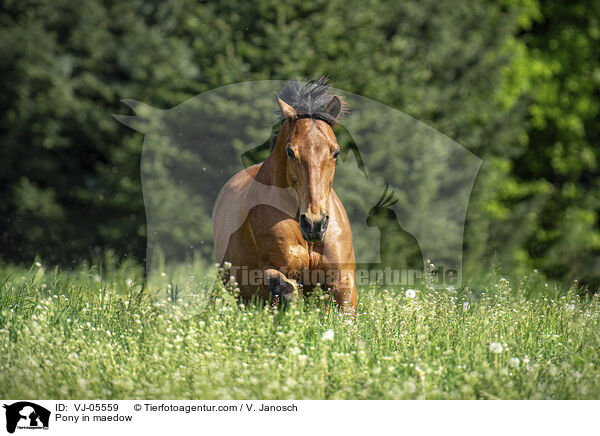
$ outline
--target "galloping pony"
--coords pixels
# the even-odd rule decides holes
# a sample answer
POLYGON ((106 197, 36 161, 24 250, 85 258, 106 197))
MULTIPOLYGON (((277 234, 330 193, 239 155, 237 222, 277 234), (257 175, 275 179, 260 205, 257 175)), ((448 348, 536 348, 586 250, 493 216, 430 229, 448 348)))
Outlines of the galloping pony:
POLYGON ((295 298, 300 290, 309 292, 318 285, 331 292, 338 306, 346 312, 355 313, 357 302, 355 279, 355 261, 350 224, 344 206, 332 188, 336 163, 340 148, 332 128, 346 109, 340 97, 331 94, 325 78, 304 83, 289 81, 279 95, 275 95, 282 126, 273 137, 271 153, 265 161, 237 173, 221 189, 213 208, 214 246, 216 262, 227 266, 230 275, 237 281, 242 299, 247 300, 256 297, 268 300, 275 298, 286 300, 295 298))

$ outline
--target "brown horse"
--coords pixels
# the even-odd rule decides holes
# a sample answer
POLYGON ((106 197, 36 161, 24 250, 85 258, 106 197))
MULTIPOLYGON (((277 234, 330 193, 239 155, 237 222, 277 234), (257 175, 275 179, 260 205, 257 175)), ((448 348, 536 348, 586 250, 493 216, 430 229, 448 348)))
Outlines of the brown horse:
POLYGON ((279 131, 274 135, 272 151, 267 159, 236 174, 222 187, 215 204, 212 217, 213 221, 216 261, 229 268, 229 273, 238 283, 241 298, 247 300, 255 296, 265 299, 277 298, 292 299, 297 295, 301 283, 303 292, 310 292, 317 284, 330 291, 339 307, 354 314, 357 304, 355 277, 355 261, 350 224, 344 207, 332 188, 336 159, 340 151, 332 128, 344 110, 344 104, 338 96, 330 94, 325 78, 303 84, 290 81, 276 98, 282 123, 279 131))

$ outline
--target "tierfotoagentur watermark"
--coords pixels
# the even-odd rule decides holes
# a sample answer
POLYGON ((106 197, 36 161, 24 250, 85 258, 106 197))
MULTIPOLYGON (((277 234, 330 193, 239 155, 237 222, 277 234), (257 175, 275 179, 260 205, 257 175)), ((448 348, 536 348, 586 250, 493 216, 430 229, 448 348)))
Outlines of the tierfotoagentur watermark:
MULTIPOLYGON (((392 286, 411 286, 420 284, 426 279, 423 270, 413 269, 393 269, 389 266, 382 269, 364 269, 360 268, 356 270, 356 285, 361 286, 375 285, 392 286)), ((216 264, 220 276, 226 281, 235 286, 245 285, 256 286, 268 285, 268 279, 262 269, 251 269, 245 266, 232 266, 229 262, 222 264, 216 264)), ((298 271, 283 267, 279 269, 283 274, 304 284, 319 285, 326 288, 335 284, 338 279, 339 269, 313 270, 304 270, 298 271)), ((434 287, 451 286, 455 287, 459 282, 458 270, 446 270, 441 267, 430 271, 431 283, 434 287)))

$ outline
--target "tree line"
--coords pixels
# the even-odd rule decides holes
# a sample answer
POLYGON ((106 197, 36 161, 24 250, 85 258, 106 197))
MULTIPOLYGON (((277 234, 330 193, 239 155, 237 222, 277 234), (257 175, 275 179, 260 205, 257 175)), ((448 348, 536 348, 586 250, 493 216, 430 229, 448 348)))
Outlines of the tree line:
MULTIPOLYGON (((218 2, 176 1, 5 1, 0 12, 0 144, 0 252, 4 261, 27 262, 38 256, 50 263, 71 265, 112 250, 119 258, 129 257, 144 262, 147 231, 140 172, 143 135, 118 123, 111 114, 132 114, 119 100, 129 97, 166 110, 200 93, 228 84, 253 80, 328 77, 334 87, 373 99, 422 121, 482 158, 467 215, 464 242, 466 272, 481 275, 493 264, 512 274, 537 268, 559 281, 578 279, 596 288, 600 282, 600 182, 598 165, 600 65, 597 48, 600 37, 600 3, 523 0, 483 1, 433 0, 396 2, 344 0, 283 2, 226 0, 218 2)), ((381 156, 400 172, 403 161, 381 156)), ((210 216, 191 217, 204 229, 210 216)))

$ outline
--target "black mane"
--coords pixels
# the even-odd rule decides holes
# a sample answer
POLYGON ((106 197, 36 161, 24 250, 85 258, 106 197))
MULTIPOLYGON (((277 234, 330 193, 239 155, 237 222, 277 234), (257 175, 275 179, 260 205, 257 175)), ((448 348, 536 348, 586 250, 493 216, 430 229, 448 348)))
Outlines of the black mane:
MULTIPOLYGON (((333 116, 326 111, 327 107, 335 95, 330 92, 330 86, 327 85, 328 78, 324 76, 314 80, 310 80, 306 82, 298 82, 294 80, 287 82, 278 97, 292 107, 303 117, 309 117, 322 120, 331 125, 335 125, 346 109, 345 105, 342 105, 342 110, 337 116, 333 116)), ((279 108, 276 112, 282 121, 285 117, 279 108)))
MULTIPOLYGON (((330 92, 331 87, 327 85, 328 79, 325 75, 315 80, 311 80, 304 82, 299 82, 292 80, 287 82, 278 97, 292 107, 299 114, 299 118, 310 118, 319 119, 333 126, 337 123, 347 110, 346 104, 340 99, 342 103, 342 108, 337 116, 333 116, 326 111, 327 107, 335 95, 330 92)), ((280 129, 276 129, 273 133, 271 140, 271 149, 274 148, 277 137, 280 129)), ((285 117, 279 108, 275 111, 282 123, 285 119, 285 117)))

